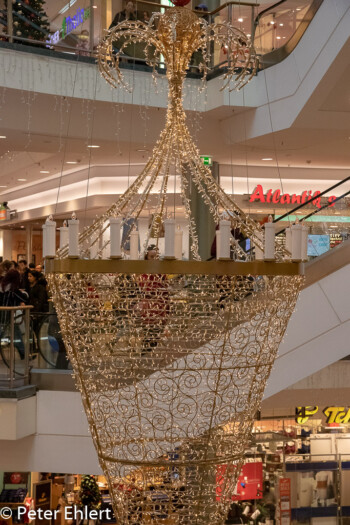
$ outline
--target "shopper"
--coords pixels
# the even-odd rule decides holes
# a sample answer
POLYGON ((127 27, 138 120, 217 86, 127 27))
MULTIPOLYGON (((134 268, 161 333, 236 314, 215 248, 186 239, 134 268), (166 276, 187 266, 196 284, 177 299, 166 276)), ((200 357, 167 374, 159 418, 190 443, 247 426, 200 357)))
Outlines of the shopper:
MULTIPOLYGON (((169 310, 169 294, 167 278, 165 274, 141 274, 139 285, 141 293, 139 303, 139 308, 144 332, 142 346, 142 354, 151 351, 157 347, 161 334, 163 333, 169 310)), ((151 244, 147 249, 144 258, 146 260, 157 260, 159 256, 157 247, 151 244)))
POLYGON ((33 312, 40 312, 38 313, 48 312, 49 308, 48 300, 48 296, 46 286, 41 280, 42 276, 38 271, 34 270, 28 270, 28 278, 30 286, 29 291, 29 302, 33 307, 33 312))
POLYGON ((29 269, 27 265, 27 260, 23 259, 19 261, 19 271, 21 280, 20 284, 20 288, 26 291, 27 292, 29 292, 29 284, 28 275, 29 269))
POLYGON ((0 279, 10 270, 12 266, 12 262, 9 260, 4 260, 0 265, 0 279))
POLYGON ((33 329, 37 336, 40 329, 43 316, 49 309, 48 296, 46 288, 46 284, 43 283, 41 279, 42 274, 35 270, 29 270, 28 274, 29 286, 29 304, 33 306, 31 313, 33 321, 33 329))
POLYGON ((124 9, 116 14, 109 28, 110 29, 114 27, 119 23, 126 20, 136 20, 136 15, 135 6, 133 1, 129 0, 126 4, 125 9, 124 9))
MULTIPOLYGON (((20 275, 18 271, 14 269, 9 269, 2 279, 0 285, 0 306, 4 307, 23 306, 28 302, 28 294, 24 291, 20 289, 20 275)), ((24 359, 25 351, 19 324, 15 323, 14 326, 14 345, 18 351, 21 359, 24 359)), ((9 334, 10 320, 10 311, 0 311, 0 338, 3 339, 4 335, 9 334)))

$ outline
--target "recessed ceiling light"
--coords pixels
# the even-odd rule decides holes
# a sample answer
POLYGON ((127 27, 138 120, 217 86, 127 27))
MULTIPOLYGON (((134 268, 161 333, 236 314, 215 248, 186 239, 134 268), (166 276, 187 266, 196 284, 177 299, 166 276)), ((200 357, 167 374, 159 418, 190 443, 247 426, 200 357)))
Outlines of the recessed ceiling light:
POLYGON ((281 39, 281 37, 279 36, 277 36, 276 39, 281 39))
POLYGON ((300 11, 302 9, 300 8, 296 8, 296 11, 300 11))
POLYGON ((100 148, 100 146, 98 145, 89 145, 86 147, 91 148, 100 148))
POLYGON ((145 149, 140 148, 140 149, 135 150, 138 152, 146 152, 149 150, 145 149))
POLYGON ((25 178, 18 178, 17 180, 22 182, 23 180, 23 182, 28 180, 25 178))
POLYGON ((93 5, 92 8, 97 9, 97 5, 93 5))
POLYGON ((243 22, 243 18, 238 18, 238 22, 243 22))
POLYGON ((45 174, 47 174, 51 172, 47 170, 46 170, 40 170, 40 173, 45 174))
POLYGON ((263 158, 260 160, 265 161, 270 161, 274 159, 269 157, 267 158, 263 158))
POLYGON ((5 188, 8 186, 6 185, 0 185, 0 188, 5 188))
POLYGON ((21 228, 24 229, 24 225, 21 225, 21 228))
POLYGON ((279 26, 282 27, 285 25, 282 23, 280 23, 279 26))
POLYGON ((70 164, 73 165, 79 163, 76 161, 67 161, 66 164, 70 164))
POLYGON ((0 139, 5 139, 8 137, 4 136, 0 136, 0 139))

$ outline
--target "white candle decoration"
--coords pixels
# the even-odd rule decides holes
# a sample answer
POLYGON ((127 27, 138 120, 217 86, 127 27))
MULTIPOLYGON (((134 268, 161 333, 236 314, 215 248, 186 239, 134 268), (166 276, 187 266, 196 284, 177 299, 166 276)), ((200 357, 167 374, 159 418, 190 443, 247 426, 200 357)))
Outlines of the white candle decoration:
POLYGON ((133 230, 130 234, 130 259, 133 260, 137 260, 138 258, 138 251, 139 235, 137 230, 133 230))
POLYGON ((45 222, 42 226, 43 239, 42 240, 42 250, 43 258, 45 258, 47 254, 47 246, 46 229, 46 224, 45 222))
POLYGON ((51 215, 46 221, 46 257, 54 257, 56 252, 56 222, 52 220, 52 219, 51 215))
POLYGON ((96 232, 92 235, 91 240, 92 241, 89 249, 90 259, 96 259, 98 258, 99 246, 99 232, 96 232))
POLYGON ((179 260, 182 260, 183 246, 183 231, 179 229, 177 229, 175 233, 175 258, 179 260))
POLYGON ((216 232, 216 258, 218 261, 219 257, 221 242, 221 233, 218 229, 216 232))
POLYGON ((297 224, 293 224, 291 228, 292 232, 292 261, 301 261, 301 245, 302 231, 302 227, 297 218, 296 223, 297 224))
POLYGON ((68 251, 68 256, 71 257, 79 257, 79 220, 72 218, 72 219, 68 221, 69 230, 68 235, 69 244, 68 251))
POLYGON ((117 218, 110 218, 110 258, 121 258, 121 219, 117 218))
POLYGON ((275 225, 272 221, 272 217, 270 214, 268 221, 264 226, 265 231, 264 240, 264 260, 271 261, 275 260, 275 225))
POLYGON ((164 252, 164 257, 167 258, 174 258, 175 256, 175 220, 173 219, 165 219, 164 222, 165 247, 164 252))
POLYGON ((285 233, 285 243, 286 251, 287 249, 290 254, 285 258, 290 259, 291 258, 292 248, 292 232, 290 227, 287 227, 285 233))
MULTIPOLYGON (((264 253, 262 249, 255 243, 254 244, 255 256, 255 260, 263 260, 264 258, 264 253)), ((263 242, 263 232, 256 232, 255 235, 261 242, 262 244, 263 242)))
POLYGON ((62 227, 60 227, 60 246, 59 244, 60 249, 64 248, 67 244, 68 246, 69 238, 69 233, 66 220, 64 222, 62 227))
POLYGON ((219 225, 220 236, 219 251, 217 246, 217 251, 219 254, 219 259, 230 259, 230 247, 231 229, 231 225, 230 221, 224 220, 220 220, 219 225))
POLYGON ((302 261, 307 261, 308 259, 307 253, 308 243, 308 237, 309 229, 305 224, 303 220, 302 222, 302 226, 301 245, 301 257, 302 261))

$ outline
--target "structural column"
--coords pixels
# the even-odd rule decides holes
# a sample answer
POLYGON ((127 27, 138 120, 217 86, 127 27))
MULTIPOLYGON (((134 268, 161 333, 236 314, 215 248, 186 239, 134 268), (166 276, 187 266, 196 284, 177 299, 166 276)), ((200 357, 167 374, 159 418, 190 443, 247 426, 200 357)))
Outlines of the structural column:
POLYGON ((33 226, 30 225, 26 226, 26 256, 28 264, 32 262, 32 236, 33 238, 32 231, 32 227, 33 226))
MULTIPOLYGON (((211 246, 215 236, 215 231, 216 225, 208 206, 204 201, 196 186, 193 181, 189 180, 188 189, 192 216, 195 222, 197 232, 201 232, 198 238, 199 254, 202 260, 208 260, 211 256, 211 246)), ((211 170, 213 176, 218 183, 219 179, 219 164, 214 161, 212 165, 209 169, 211 170)), ((191 251, 190 252, 190 258, 192 258, 191 251)))
POLYGON ((0 257, 4 260, 12 260, 12 247, 13 235, 11 230, 0 230, 0 257))

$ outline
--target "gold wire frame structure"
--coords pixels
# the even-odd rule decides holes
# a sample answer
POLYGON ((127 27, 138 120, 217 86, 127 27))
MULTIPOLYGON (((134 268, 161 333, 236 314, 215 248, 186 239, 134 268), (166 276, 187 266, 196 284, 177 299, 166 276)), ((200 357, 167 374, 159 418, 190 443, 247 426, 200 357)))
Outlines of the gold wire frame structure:
POLYGON ((192 218, 188 185, 194 183, 217 223, 223 211, 231 215, 233 227, 238 228, 261 248, 261 227, 244 214, 214 180, 208 168, 203 166, 187 127, 182 102, 182 90, 188 64, 194 51, 202 52, 202 69, 205 75, 212 41, 226 44, 233 59, 224 81, 234 76, 236 87, 241 87, 254 74, 257 63, 254 51, 244 34, 228 25, 209 25, 185 8, 174 7, 161 15, 154 15, 148 25, 135 21, 122 22, 109 32, 99 48, 100 73, 115 87, 124 82, 118 63, 123 47, 145 40, 145 55, 151 66, 156 64, 160 54, 164 56, 169 84, 169 99, 165 127, 142 173, 110 209, 79 236, 80 259, 68 258, 68 246, 59 250, 56 258, 46 260, 46 270, 63 337, 82 399, 101 466, 107 479, 117 524, 220 525, 224 523, 263 392, 303 280, 299 264, 282 261, 286 252, 279 250, 276 262, 201 261, 198 252, 197 226, 192 218), (108 245, 109 218, 122 218, 127 234, 121 243, 126 252, 129 233, 143 214, 153 212, 144 246, 154 239, 157 244, 176 186, 180 193, 188 221, 192 260, 106 260, 104 256, 108 245), (122 42, 118 51, 112 51, 116 41, 122 42))

